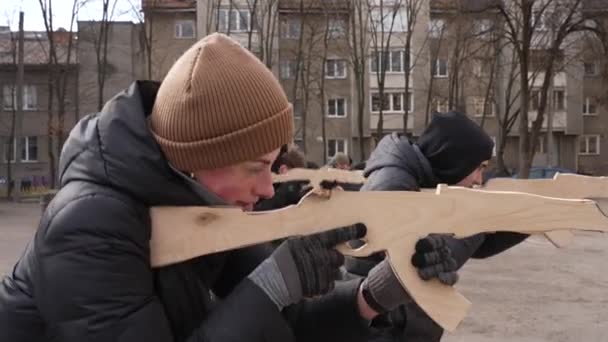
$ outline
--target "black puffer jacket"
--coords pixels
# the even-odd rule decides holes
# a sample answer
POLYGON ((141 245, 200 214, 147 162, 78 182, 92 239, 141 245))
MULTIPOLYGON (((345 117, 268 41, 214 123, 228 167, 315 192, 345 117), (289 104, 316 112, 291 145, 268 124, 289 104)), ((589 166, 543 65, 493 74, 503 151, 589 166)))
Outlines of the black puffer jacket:
MULTIPOLYGON (((422 188, 432 188, 437 186, 438 180, 433 174, 430 163, 417 146, 404 137, 399 137, 396 133, 383 138, 371 155, 367 163, 365 174, 368 179, 360 191, 418 191, 422 188)), ((439 341, 444 331, 413 302, 388 314, 385 318, 391 322, 393 328, 379 331, 371 340, 376 341, 392 341, 425 342, 439 341)), ((499 253, 524 240, 528 235, 505 232, 490 234, 480 234, 464 239, 451 239, 450 248, 460 267, 470 258, 485 258, 499 253)), ((365 276, 378 260, 373 258, 365 259, 347 258, 345 266, 347 271, 356 275, 365 276)))
POLYGON ((84 118, 73 129, 62 152, 60 170, 61 189, 45 211, 34 238, 12 272, 0 282, 0 341, 20 342, 31 341, 254 341, 292 341, 295 332, 311 340, 333 339, 337 335, 365 335, 367 326, 359 317, 356 308, 357 281, 344 282, 322 300, 308 301, 288 308, 281 314, 261 290, 245 277, 271 250, 263 246, 199 258, 157 270, 150 269, 149 256, 150 222, 148 207, 159 205, 207 205, 222 204, 218 198, 169 166, 148 129, 146 117, 154 102, 158 84, 150 82, 138 82, 106 104, 101 113, 84 118))

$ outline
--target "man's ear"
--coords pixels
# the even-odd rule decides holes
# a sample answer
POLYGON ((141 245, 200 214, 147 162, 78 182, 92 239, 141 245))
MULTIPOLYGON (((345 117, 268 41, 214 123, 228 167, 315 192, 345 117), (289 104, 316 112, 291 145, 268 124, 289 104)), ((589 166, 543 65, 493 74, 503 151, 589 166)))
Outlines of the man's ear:
POLYGON ((284 174, 288 172, 289 170, 289 169, 285 164, 281 164, 279 167, 278 172, 278 174, 284 174))

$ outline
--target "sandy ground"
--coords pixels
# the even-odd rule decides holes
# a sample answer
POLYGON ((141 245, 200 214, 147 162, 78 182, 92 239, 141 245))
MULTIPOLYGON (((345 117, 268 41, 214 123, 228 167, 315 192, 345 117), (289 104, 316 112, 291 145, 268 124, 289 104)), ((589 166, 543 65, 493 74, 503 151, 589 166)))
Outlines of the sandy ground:
MULTIPOLYGON (((535 237, 504 253, 488 260, 469 262, 462 271, 458 288, 473 304, 470 314, 455 332, 447 335, 444 342, 505 342, 509 341, 526 342, 548 341, 555 342, 608 342, 608 236, 589 233, 578 234, 574 243, 566 249, 556 249, 542 238, 535 237)), ((0 274, 8 273, 33 234, 39 217, 39 204, 12 204, 0 201, 0 274)))

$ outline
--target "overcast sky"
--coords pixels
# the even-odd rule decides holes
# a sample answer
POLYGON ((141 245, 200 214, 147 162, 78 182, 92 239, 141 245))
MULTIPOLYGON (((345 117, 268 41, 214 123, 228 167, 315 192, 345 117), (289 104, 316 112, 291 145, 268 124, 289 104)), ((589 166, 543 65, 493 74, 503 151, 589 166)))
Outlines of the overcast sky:
MULTIPOLYGON (((24 11, 24 29, 27 31, 45 31, 39 0, 0 0, 0 26, 6 26, 10 24, 12 30, 18 30, 19 11, 24 11)), ((70 22, 72 6, 74 0, 52 0, 53 12, 53 24, 54 28, 62 27, 68 30, 70 22)), ((131 3, 133 3, 139 9, 140 0, 110 0, 110 6, 116 2, 114 14, 111 20, 136 21, 136 17, 133 13, 131 3)), ((88 0, 86 5, 81 8, 78 14, 78 20, 97 20, 101 19, 102 11, 102 0, 88 0)), ((74 30, 76 30, 76 23, 74 23, 74 30)), ((41 0, 47 2, 50 0, 41 0)))

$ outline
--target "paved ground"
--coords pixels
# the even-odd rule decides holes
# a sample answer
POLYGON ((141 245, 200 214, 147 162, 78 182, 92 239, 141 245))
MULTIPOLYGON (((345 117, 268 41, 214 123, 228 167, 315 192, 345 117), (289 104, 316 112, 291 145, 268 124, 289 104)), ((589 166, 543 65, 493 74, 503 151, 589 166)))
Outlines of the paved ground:
MULTIPOLYGON (((608 265, 608 235, 586 234, 578 235, 574 244, 565 249, 557 249, 540 238, 532 238, 520 245, 500 255, 486 261, 470 261, 461 273, 461 281, 458 287, 473 304, 470 314, 456 331, 445 338, 445 342, 538 342, 542 341, 561 342, 608 342, 608 265)), ((33 234, 39 217, 39 204, 11 204, 0 201, 0 274, 10 272, 12 266, 33 234)))

